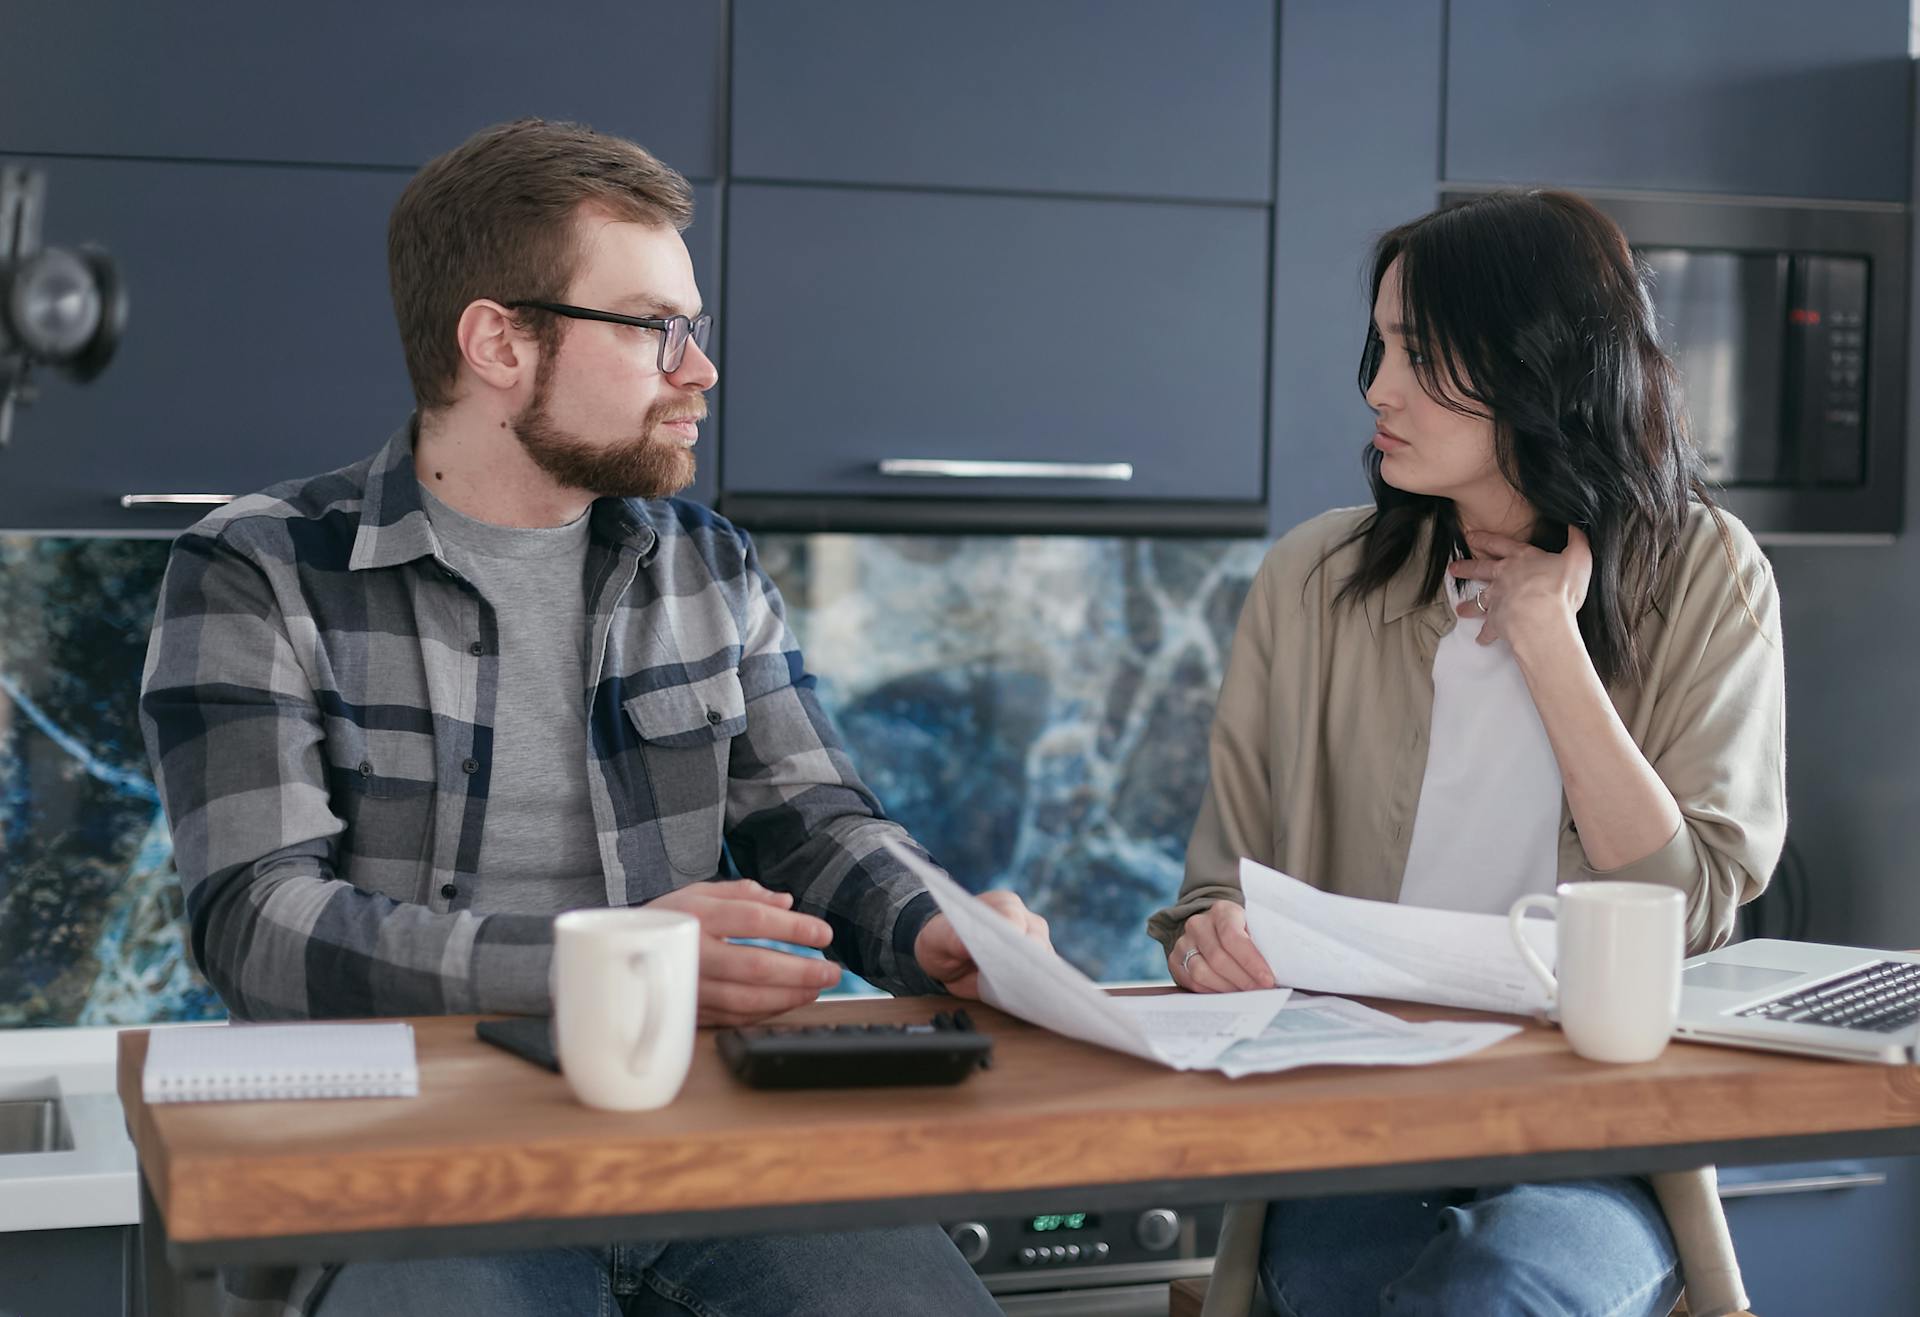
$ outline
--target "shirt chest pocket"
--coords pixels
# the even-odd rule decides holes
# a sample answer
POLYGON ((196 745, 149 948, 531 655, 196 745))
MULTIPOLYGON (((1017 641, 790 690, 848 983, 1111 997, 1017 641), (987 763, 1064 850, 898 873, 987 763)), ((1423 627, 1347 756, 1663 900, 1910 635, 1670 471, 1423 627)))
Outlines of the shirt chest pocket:
POLYGON ((639 738, 657 824, 669 862, 678 873, 697 878, 710 878, 719 868, 732 739, 746 730, 745 697, 736 671, 729 670, 689 683, 632 696, 623 706, 639 738))
POLYGON ((413 729, 367 728, 337 720, 328 724, 324 741, 330 792, 336 796, 360 796, 393 799, 431 798, 436 786, 436 751, 433 736, 413 729))

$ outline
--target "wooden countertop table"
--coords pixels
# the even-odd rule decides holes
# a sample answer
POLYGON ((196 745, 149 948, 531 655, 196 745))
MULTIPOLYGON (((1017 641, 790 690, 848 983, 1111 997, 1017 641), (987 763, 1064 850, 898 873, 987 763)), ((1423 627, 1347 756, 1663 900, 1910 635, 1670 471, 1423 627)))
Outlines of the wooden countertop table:
MULTIPOLYGON (((128 1030, 120 1039, 118 1087, 143 1174, 143 1227, 149 1255, 181 1268, 438 1255, 616 1240, 872 1226, 997 1213, 1192 1203, 1644 1172, 1690 1166, 1920 1153, 1920 1072, 1675 1042, 1655 1063, 1610 1066, 1575 1058, 1558 1031, 1531 1022, 1515 1037, 1458 1062, 1416 1067, 1325 1068, 1232 1080, 1210 1073, 1182 1073, 1049 1034, 977 1003, 966 1007, 995 1041, 995 1066, 951 1087, 760 1091, 734 1081, 704 1030, 684 1090, 667 1109, 630 1115, 593 1111, 574 1100, 562 1079, 475 1038, 473 1016, 415 1019, 422 1092, 417 1098, 146 1105, 139 1091, 147 1034, 128 1030)), ((782 1022, 924 1021, 951 1001, 858 999, 812 1004, 782 1022)), ((1471 1013, 1380 1002, 1405 1018, 1469 1018, 1471 1013)))

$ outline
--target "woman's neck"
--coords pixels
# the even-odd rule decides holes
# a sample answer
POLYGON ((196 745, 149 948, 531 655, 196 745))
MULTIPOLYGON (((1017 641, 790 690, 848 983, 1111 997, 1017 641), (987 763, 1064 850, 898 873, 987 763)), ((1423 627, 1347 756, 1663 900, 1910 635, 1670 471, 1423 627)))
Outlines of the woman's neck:
POLYGON ((1502 482, 1500 490, 1482 492, 1456 497, 1453 501, 1456 517, 1462 530, 1492 533, 1529 543, 1537 520, 1535 512, 1520 493, 1502 482))

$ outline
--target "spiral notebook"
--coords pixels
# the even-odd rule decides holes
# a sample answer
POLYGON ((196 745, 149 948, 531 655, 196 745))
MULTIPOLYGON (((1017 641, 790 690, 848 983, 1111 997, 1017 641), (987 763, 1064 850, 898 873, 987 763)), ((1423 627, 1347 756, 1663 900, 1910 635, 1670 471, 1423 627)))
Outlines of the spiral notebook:
POLYGON ((204 1101, 418 1096, 419 1084, 412 1026, 403 1022, 353 1023, 231 1024, 225 1026, 157 1029, 150 1033, 142 1080, 143 1099, 149 1103, 204 1101))

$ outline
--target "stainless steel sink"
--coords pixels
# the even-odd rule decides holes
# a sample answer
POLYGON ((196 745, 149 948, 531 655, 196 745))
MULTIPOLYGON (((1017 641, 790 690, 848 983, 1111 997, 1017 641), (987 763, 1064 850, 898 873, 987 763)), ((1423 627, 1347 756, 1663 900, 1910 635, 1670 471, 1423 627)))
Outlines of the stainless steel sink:
POLYGON ((59 1098, 40 1098, 27 1100, 0 1101, 0 1155, 68 1151, 74 1147, 72 1138, 59 1098))

